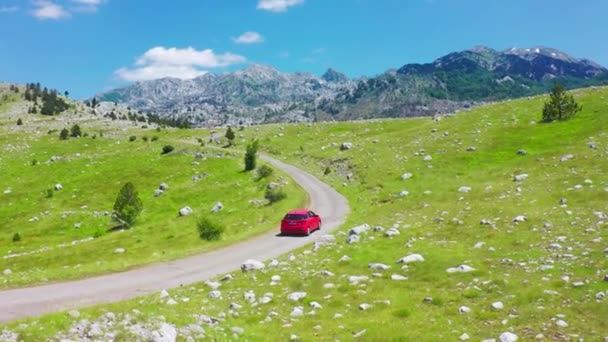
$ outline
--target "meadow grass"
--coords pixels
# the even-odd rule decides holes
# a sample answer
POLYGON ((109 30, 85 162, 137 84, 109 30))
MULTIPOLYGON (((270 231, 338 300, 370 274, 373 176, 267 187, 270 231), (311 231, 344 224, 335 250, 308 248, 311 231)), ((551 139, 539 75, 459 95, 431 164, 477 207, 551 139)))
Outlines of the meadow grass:
POLYGON ((30 132, 25 124, 13 131, 5 130, 0 136, 2 150, 0 186, 1 191, 0 222, 0 270, 11 269, 13 273, 0 279, 0 287, 6 288, 72 279, 104 273, 120 271, 149 263, 175 259, 221 247, 277 227, 280 217, 275 213, 306 205, 307 197, 304 191, 278 169, 271 178, 259 180, 255 172, 243 172, 242 156, 228 149, 212 149, 172 140, 170 132, 145 131, 125 132, 113 137, 109 131, 104 137, 82 122, 83 131, 89 131, 89 137, 59 141, 58 133, 30 132), (127 181, 134 184, 145 207, 132 229, 111 232, 118 224, 112 220, 110 213, 119 190, 127 181), (198 237, 196 222, 203 214, 227 227, 221 241, 207 242, 198 237), (287 180, 288 198, 271 206, 264 205, 264 191, 269 181, 287 180), (171 187, 162 196, 154 197, 154 192, 163 181, 171 187), (179 217, 178 210, 188 205, 195 211, 191 216, 179 217), (175 151, 169 154, 161 154, 162 147, 167 144, 174 145, 175 151), (209 211, 218 201, 226 207, 216 214, 209 211), (141 140, 144 135, 160 137, 154 142, 141 140), (127 137, 134 134, 139 138, 130 143, 127 137), (19 233, 21 240, 13 243, 14 233, 19 233), (127 249, 123 254, 113 253, 116 248, 127 249), (206 175, 195 183, 192 176, 206 175), (196 153, 203 153, 204 159, 195 159, 196 153), (62 190, 54 190, 55 184, 61 184, 62 190), (57 161, 51 161, 52 156, 59 157, 57 161), (250 203, 258 199, 260 204, 250 203))
MULTIPOLYGON (((474 340, 497 338, 502 332, 511 331, 527 341, 542 333, 546 339, 568 340, 572 339, 599 340, 608 335, 608 306, 605 300, 595 300, 595 293, 608 290, 603 278, 608 272, 607 254, 603 253, 608 235, 601 212, 608 213, 608 87, 574 91, 575 98, 583 105, 583 111, 570 121, 539 124, 544 97, 508 101, 461 112, 438 121, 427 118, 331 123, 262 126, 242 132, 241 142, 258 138, 265 153, 309 171, 347 196, 352 210, 341 232, 361 223, 399 229, 400 234, 391 238, 375 232, 364 234, 360 243, 346 245, 346 236, 336 233, 337 243, 310 253, 310 245, 294 252, 295 260, 282 256, 280 266, 252 274, 236 272, 233 280, 221 283, 222 298, 207 299, 210 288, 201 283, 168 291, 180 304, 169 307, 157 294, 81 310, 82 318, 96 320, 108 310, 125 319, 154 324, 165 321, 179 327, 198 323, 194 315, 205 314, 220 319, 217 327, 205 326, 207 337, 220 340, 231 339, 230 327, 243 327, 247 341, 288 340, 293 333, 303 340, 349 340, 362 331, 361 339, 372 341, 425 341, 454 340, 465 332, 474 340), (272 303, 251 305, 243 299, 243 292, 253 290, 258 298, 269 291, 274 294, 272 303), (421 253, 426 260, 404 269, 395 261, 410 253, 421 253), (463 264, 476 268, 474 272, 449 274, 445 269, 463 264), (287 294, 294 291, 307 291, 306 297, 298 303, 285 300, 287 294), (391 267, 387 272, 367 269, 370 262, 385 263, 391 267), (351 285, 346 278, 352 275, 367 275, 370 280, 351 285), (305 316, 289 316, 295 305, 304 307, 305 316), (317 301, 324 307, 311 314, 310 301, 317 301), (513 182, 513 174, 529 174, 525 181, 513 182), (409 280, 391 281, 392 273, 407 276, 409 280), (351 150, 339 151, 342 142, 354 143, 351 150), (491 309, 492 302, 503 301, 504 310, 491 309), (472 309, 467 315, 457 313, 462 304, 472 309), (231 301, 243 304, 243 309, 229 310, 231 301), (525 215, 528 221, 517 223, 512 221, 515 216, 525 215), (371 303, 371 310, 360 311, 359 304, 371 303), (273 274, 282 277, 278 284, 270 285, 273 274), (568 327, 557 327, 556 319, 568 321, 568 327), (405 171, 414 174, 409 180, 399 179, 405 171), (321 276, 320 270, 330 270, 335 276, 321 276), (472 187, 469 193, 458 192, 461 186, 472 187), (572 160, 560 161, 565 154, 573 154, 572 160), (479 224, 482 219, 491 221, 493 226, 479 224), (560 198, 567 198, 567 205, 559 205, 560 198), (326 283, 336 284, 334 288, 323 288, 326 283), (351 261, 338 261, 345 254, 351 261), (526 150, 526 155, 517 155, 520 149, 526 150), (543 264, 554 268, 542 271, 543 264), (404 189, 409 195, 397 196, 404 189), (278 314, 268 321, 271 312, 278 314)), ((63 312, 8 324, 25 340, 45 339, 70 328, 75 322, 63 312)), ((173 132, 176 139, 194 139, 200 131, 184 130, 173 132)), ((119 330, 117 340, 135 338, 126 330, 119 330)))

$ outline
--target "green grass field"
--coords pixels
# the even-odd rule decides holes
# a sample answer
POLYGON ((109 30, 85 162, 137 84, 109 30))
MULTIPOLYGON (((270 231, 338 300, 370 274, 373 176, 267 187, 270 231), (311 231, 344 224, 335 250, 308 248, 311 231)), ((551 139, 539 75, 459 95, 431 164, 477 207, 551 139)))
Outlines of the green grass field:
MULTIPOLYGON (((472 340, 497 339, 502 332, 513 332, 522 340, 533 340, 541 334, 545 340, 570 340, 601 341, 608 333, 608 298, 596 298, 597 293, 608 291, 608 266, 606 217, 608 206, 608 88, 594 88, 573 92, 584 109, 571 121, 547 124, 539 124, 544 97, 516 100, 476 108, 434 121, 430 118, 293 125, 268 125, 242 131, 244 141, 258 137, 265 153, 309 171, 343 193, 350 201, 351 213, 341 232, 362 223, 396 229, 401 233, 391 238, 370 230, 356 244, 345 244, 346 235, 336 233, 336 244, 311 252, 310 246, 294 252, 295 261, 284 255, 281 266, 252 274, 234 273, 235 279, 221 283, 219 300, 206 297, 212 289, 202 283, 168 291, 180 304, 169 306, 156 294, 120 303, 83 309, 78 320, 63 312, 13 323, 6 326, 26 342, 62 336, 81 319, 99 323, 108 311, 117 315, 116 324, 104 331, 117 340, 143 339, 130 329, 136 321, 155 330, 163 320, 181 329, 191 324, 203 326, 207 338, 222 340, 233 339, 232 327, 243 327, 245 339, 257 341, 289 340, 293 333, 303 340, 350 340, 359 335, 359 339, 373 341, 425 341, 456 340, 465 332, 472 340), (270 303, 252 305, 244 299, 244 293, 252 290, 258 299, 268 292, 273 294, 270 303), (420 253, 426 260, 404 268, 395 261, 411 253, 420 253), (469 273, 449 273, 445 270, 465 263, 476 270, 469 273), (306 297, 298 302, 287 301, 286 295, 295 291, 306 291, 306 297), (391 267, 385 271, 368 269, 369 263, 383 263, 391 267), (369 276, 358 284, 349 283, 348 276, 369 276), (200 314, 217 318, 217 324, 203 323, 200 314), (290 315, 296 306, 303 307, 304 316, 290 315), (528 174, 527 180, 515 182, 512 175, 528 174), (352 142, 352 150, 340 151, 341 143, 352 142), (504 309, 492 309, 492 302, 503 302, 504 309), (393 274, 407 276, 405 281, 391 280, 393 274), (458 313, 461 305, 471 308, 470 313, 458 313), (514 217, 524 215, 528 221, 515 223, 514 217), (365 311, 358 309, 363 302, 373 306, 365 311), (313 309, 309 304, 316 300, 323 308, 313 309), (468 193, 458 191, 463 185, 472 188, 468 193), (413 173, 410 179, 400 180, 405 172, 413 173), (281 280, 271 285, 271 277, 279 275, 281 280), (233 302, 243 306, 235 310, 229 307, 233 302), (322 270, 331 271, 335 276, 321 275, 322 270), (572 158, 563 162, 559 160, 569 153, 572 158), (481 225, 481 220, 489 220, 493 225, 481 225), (338 261, 347 254, 351 261, 338 261), (409 195, 398 196, 404 189, 409 195)), ((201 133, 193 129, 171 132, 173 139, 191 140, 201 133)), ((201 337, 188 329, 180 331, 180 339, 201 337)))
POLYGON ((0 161, 0 218, 0 270, 10 269, 13 274, 0 277, 0 288, 6 288, 79 278, 96 274, 119 271, 149 263, 174 259, 218 248, 277 227, 280 217, 275 214, 305 204, 307 198, 302 189, 277 170, 270 178, 258 180, 255 172, 244 173, 242 155, 227 149, 200 148, 195 141, 176 140, 169 131, 143 130, 120 132, 107 131, 102 138, 96 126, 81 122, 84 132, 89 132, 89 137, 59 141, 57 132, 50 134, 43 130, 33 131, 31 125, 44 126, 44 117, 34 116, 43 121, 35 123, 28 120, 23 126, 16 126, 12 121, 1 126, 0 143, 3 152, 0 161), (131 230, 110 232, 117 225, 109 216, 119 190, 127 182, 134 182, 145 208, 131 230), (208 242, 198 238, 196 222, 203 214, 226 226, 222 241, 208 242), (288 198, 272 205, 252 204, 252 200, 263 200, 266 184, 280 179, 287 179, 288 198), (162 196, 154 197, 154 192, 163 181, 171 187, 162 196), (178 217, 178 210, 189 205, 195 212, 187 217, 178 217), (176 151, 161 156, 161 149, 166 144, 174 145, 176 151), (209 211, 218 201, 224 205, 224 210, 213 214, 209 211), (142 136, 158 137, 157 141, 143 142, 142 136), (203 174, 208 175, 195 182, 191 177, 203 174), (130 134, 139 137, 136 141, 128 142, 130 134), (14 243, 13 238, 17 232, 22 239, 14 243), (121 254, 113 253, 119 247, 127 251, 121 254), (63 189, 54 191, 55 184, 61 184, 63 189), (196 153, 203 153, 204 159, 195 158, 196 153), (60 158, 51 162, 53 156, 60 158))

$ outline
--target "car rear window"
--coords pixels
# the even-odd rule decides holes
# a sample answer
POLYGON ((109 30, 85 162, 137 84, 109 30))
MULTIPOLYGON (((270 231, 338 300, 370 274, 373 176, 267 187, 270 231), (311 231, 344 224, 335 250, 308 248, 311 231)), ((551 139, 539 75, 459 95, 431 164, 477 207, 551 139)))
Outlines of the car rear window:
POLYGON ((287 214, 284 219, 287 220, 304 220, 308 217, 306 215, 298 214, 287 214))

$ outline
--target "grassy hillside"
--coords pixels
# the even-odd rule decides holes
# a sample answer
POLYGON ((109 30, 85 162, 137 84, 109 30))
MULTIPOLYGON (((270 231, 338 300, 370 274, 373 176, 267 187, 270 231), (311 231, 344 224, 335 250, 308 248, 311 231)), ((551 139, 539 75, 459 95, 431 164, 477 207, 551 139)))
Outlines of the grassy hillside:
MULTIPOLYGON (((387 340, 420 341, 456 340, 465 333, 473 340, 496 338, 508 331, 527 341, 542 336, 546 340, 601 340, 608 335, 608 300, 599 294, 608 291, 607 229, 608 189, 608 87, 575 91, 575 97, 584 107, 573 121, 539 124, 544 97, 503 102, 434 120, 427 118, 304 125, 265 126, 245 131, 245 139, 258 137, 266 153, 303 168, 325 180, 348 197, 352 212, 334 243, 312 251, 310 246, 280 259, 280 265, 252 274, 234 273, 234 279, 221 282, 219 300, 207 296, 213 290, 203 283, 168 291, 180 303, 167 306, 167 299, 157 295, 81 310, 80 319, 59 313, 8 325, 25 340, 84 336, 101 326, 102 336, 119 340, 145 339, 164 322, 179 328, 180 338, 205 336, 222 340, 241 334, 249 341, 288 340, 294 335, 303 340, 387 340), (348 228, 366 223, 385 231, 363 233, 359 243, 345 244, 348 228), (425 261, 403 265, 396 260, 412 253, 421 254, 425 261), (446 269, 466 265, 475 269, 467 273, 449 273, 446 269), (307 295, 298 301, 287 300, 287 294, 303 290, 307 295), (388 270, 369 269, 370 262, 388 265, 388 270), (383 233, 392 227, 400 233, 388 238, 383 233), (341 143, 352 142, 352 149, 340 151, 341 143), (513 175, 528 174, 524 181, 514 181, 513 175), (253 304, 247 300, 249 290, 256 294, 253 304), (354 284, 350 276, 368 277, 354 284), (407 280, 392 280, 393 275, 405 276, 407 280), (525 222, 513 222, 517 216, 525 216, 525 222), (412 173, 411 179, 400 179, 404 173, 412 173), (470 312, 459 313, 460 307, 470 308, 470 312), (372 305, 366 310, 361 309, 362 303, 372 305), (503 309, 491 307, 501 301, 503 309), (299 305, 304 315, 297 315, 299 305), (268 303, 260 301, 266 295, 268 303)), ((193 138, 199 131, 175 131, 180 139, 193 138)))
MULTIPOLYGON (((195 139, 185 141, 172 136, 172 131, 115 127, 113 122, 69 116, 47 117, 30 114, 5 114, 0 121, 0 203, 0 271, 10 270, 12 274, 0 275, 0 289, 83 277, 103 273, 119 271, 148 263, 174 259, 220 247, 276 227, 279 219, 275 213, 305 204, 306 196, 302 189, 277 170, 270 178, 258 180, 255 173, 244 173, 242 156, 228 149, 201 148, 195 139), (143 202, 144 209, 133 229, 122 231, 110 231, 118 225, 110 216, 117 194, 125 182, 133 182, 143 202), (217 242, 202 241, 198 236, 196 225, 198 219, 204 215, 225 226, 224 238, 217 242), (263 201, 267 182, 286 180, 287 199, 268 207, 263 201), (58 129, 70 126, 77 122, 88 136, 60 141, 58 129), (161 183, 167 183, 170 188, 162 195, 155 198, 154 193, 161 183), (178 210, 189 205, 195 213, 179 218, 178 210), (175 152, 161 155, 162 147, 168 144, 175 146, 175 152), (216 213, 209 212, 217 202, 222 202, 224 209, 216 213), (16 125, 17 117, 22 118, 24 125, 16 125), (119 247, 127 251, 123 253, 115 252, 119 247), (130 135, 137 137, 135 141, 129 142, 130 135), (61 185, 62 190, 54 190, 57 184, 61 185), (194 181, 193 176, 200 176, 200 180, 194 181)), ((208 139, 205 134, 198 137, 208 139)))

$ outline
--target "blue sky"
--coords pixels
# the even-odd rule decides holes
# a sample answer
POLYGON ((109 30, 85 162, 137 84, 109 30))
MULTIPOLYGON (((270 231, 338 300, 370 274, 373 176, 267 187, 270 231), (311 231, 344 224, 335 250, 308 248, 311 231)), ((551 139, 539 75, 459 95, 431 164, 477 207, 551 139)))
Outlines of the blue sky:
POLYGON ((165 76, 188 78, 207 72, 221 73, 242 68, 252 63, 269 64, 284 72, 305 71, 319 74, 332 67, 352 77, 375 75, 410 62, 429 62, 449 52, 469 48, 475 45, 485 45, 498 49, 542 45, 559 49, 578 57, 586 57, 608 67, 608 25, 606 21, 608 0, 573 1, 567 0, 262 0, 0 0, 0 81, 22 83, 36 81, 61 91, 68 90, 76 98, 84 98, 106 89, 125 85, 133 81, 165 76))

